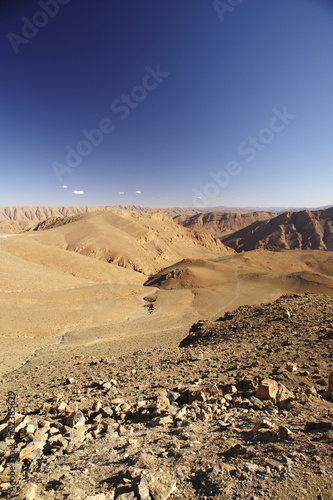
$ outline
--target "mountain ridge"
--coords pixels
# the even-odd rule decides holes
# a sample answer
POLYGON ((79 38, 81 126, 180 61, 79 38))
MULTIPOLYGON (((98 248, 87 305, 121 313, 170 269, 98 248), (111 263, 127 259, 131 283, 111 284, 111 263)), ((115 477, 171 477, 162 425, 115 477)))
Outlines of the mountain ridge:
MULTIPOLYGON (((265 211, 271 212, 298 211, 303 210, 299 208, 285 208, 253 207, 213 207, 207 208, 185 207, 178 207, 158 208, 144 207, 137 205, 117 205, 95 206, 84 205, 82 206, 61 206, 57 207, 47 206, 12 206, 0 207, 0 222, 7 221, 16 221, 23 220, 35 222, 41 221, 51 217, 64 217, 96 211, 107 211, 117 209, 132 211, 149 214, 157 212, 165 213, 173 217, 184 214, 191 215, 210 212, 243 213, 247 213, 256 211, 260 212, 265 211)), ((313 211, 329 207, 321 207, 319 208, 312 208, 313 211)))
POLYGON ((284 212, 266 221, 257 221, 250 225, 222 239, 223 243, 239 252, 252 250, 262 248, 269 250, 296 249, 323 250, 328 250, 333 251, 333 206, 327 209, 316 211, 305 210, 298 212, 284 212))

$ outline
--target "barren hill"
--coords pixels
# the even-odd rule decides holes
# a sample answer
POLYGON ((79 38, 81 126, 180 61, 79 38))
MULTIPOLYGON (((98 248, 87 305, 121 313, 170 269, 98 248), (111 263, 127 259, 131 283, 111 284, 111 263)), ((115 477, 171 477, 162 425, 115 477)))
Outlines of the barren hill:
POLYGON ((186 257, 193 258, 214 258, 234 252, 226 247, 218 240, 209 234, 198 233, 180 226, 169 217, 160 213, 156 213, 150 216, 127 211, 114 211, 107 212, 98 212, 67 218, 61 220, 57 219, 50 223, 46 222, 37 227, 38 231, 33 236, 36 241, 44 244, 58 247, 109 262, 147 274, 154 274, 162 268, 174 263, 186 257), (47 230, 40 230, 45 226, 47 230))
POLYGON ((274 217, 267 221, 258 221, 222 239, 225 244, 238 251, 247 251, 259 248, 264 248, 269 250, 294 249, 333 250, 333 207, 324 210, 314 211, 305 210, 300 212, 286 212, 274 217))
POLYGON ((231 213, 217 211, 196 214, 194 215, 180 215, 175 217, 174 220, 185 227, 198 231, 204 231, 219 237, 239 230, 257 221, 264 221, 272 218, 275 214, 272 212, 259 211, 246 213, 241 213, 237 212, 231 213))
POLYGON ((230 291, 230 299, 235 295, 240 295, 242 291, 247 290, 249 299, 256 288, 266 286, 268 295, 278 288, 287 292, 296 291, 322 293, 333 295, 333 254, 321 251, 284 251, 283 254, 264 250, 256 250, 248 254, 234 254, 212 260, 194 259, 185 259, 161 271, 147 280, 145 285, 158 287, 165 290, 178 289, 210 289, 218 287, 228 286, 230 291), (232 282, 236 282, 236 289, 232 290, 231 286, 232 282))

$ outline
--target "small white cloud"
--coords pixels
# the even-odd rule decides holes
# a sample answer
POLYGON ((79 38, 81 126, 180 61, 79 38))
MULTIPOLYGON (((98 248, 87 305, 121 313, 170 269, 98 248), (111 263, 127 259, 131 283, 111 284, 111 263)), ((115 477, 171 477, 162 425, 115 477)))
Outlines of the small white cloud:
POLYGON ((119 192, 120 195, 123 195, 125 193, 123 192, 119 192))
POLYGON ((66 189, 69 187, 67 185, 58 186, 61 188, 66 189))
POLYGON ((137 190, 137 191, 134 192, 137 194, 142 194, 142 192, 137 190))
POLYGON ((77 195, 81 195, 85 193, 83 190, 73 190, 72 193, 77 195))

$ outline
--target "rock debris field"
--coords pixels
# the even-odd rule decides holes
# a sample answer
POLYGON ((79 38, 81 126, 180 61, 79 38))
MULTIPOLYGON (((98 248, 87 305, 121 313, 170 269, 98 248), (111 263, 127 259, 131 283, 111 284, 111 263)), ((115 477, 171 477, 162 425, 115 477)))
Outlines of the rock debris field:
POLYGON ((2 498, 35 499, 119 500, 262 499, 303 499, 324 500, 333 499, 333 349, 333 298, 325 295, 300 294, 283 296, 274 302, 241 307, 214 321, 204 321, 194 324, 178 348, 158 348, 148 351, 137 351, 122 357, 96 357, 93 346, 89 355, 74 355, 70 359, 41 361, 36 357, 1 380, 0 463, 0 494, 2 498), (14 391, 17 407, 14 415, 8 415, 7 394, 14 391), (11 489, 11 472, 14 468, 17 484, 11 489))

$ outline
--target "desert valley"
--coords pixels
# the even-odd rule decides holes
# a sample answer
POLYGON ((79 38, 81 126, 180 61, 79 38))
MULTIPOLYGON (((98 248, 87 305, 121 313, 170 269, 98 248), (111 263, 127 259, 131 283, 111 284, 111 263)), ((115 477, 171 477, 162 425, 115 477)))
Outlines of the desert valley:
POLYGON ((0 476, 2 495, 14 498, 152 500, 221 498, 332 499, 333 413, 332 345, 333 325, 333 208, 284 212, 237 210, 152 209, 119 207, 46 207, 1 209, 0 235, 1 297, 1 335, 0 372, 1 379, 0 476), (7 394, 16 394, 14 431, 10 435, 7 394), (16 487, 11 488, 11 442, 14 446, 16 487))
POLYGON ((332 133, 333 127, 332 0, 224 0, 140 1, 2 0, 0 4, 1 113, 0 256, 0 498, 18 500, 333 500, 333 176, 332 133))

